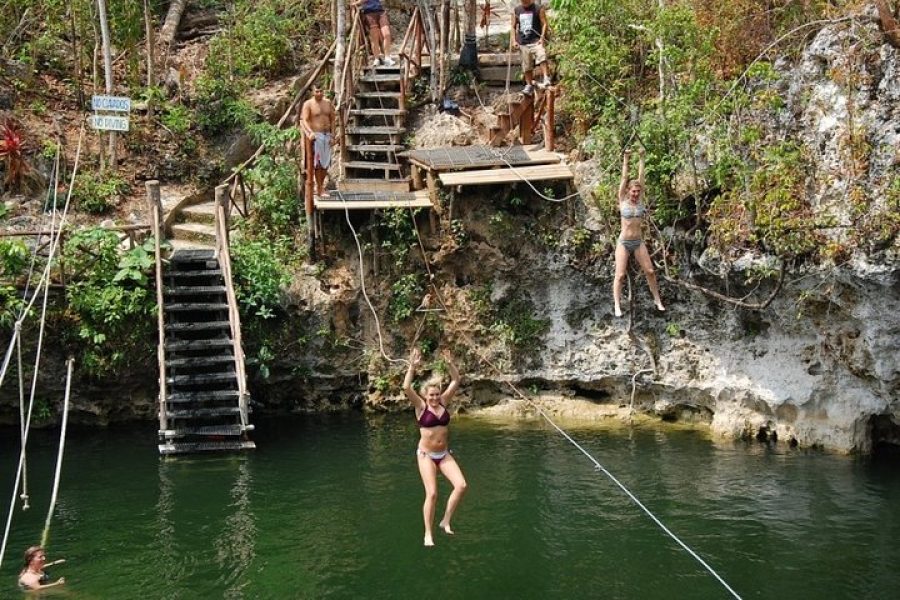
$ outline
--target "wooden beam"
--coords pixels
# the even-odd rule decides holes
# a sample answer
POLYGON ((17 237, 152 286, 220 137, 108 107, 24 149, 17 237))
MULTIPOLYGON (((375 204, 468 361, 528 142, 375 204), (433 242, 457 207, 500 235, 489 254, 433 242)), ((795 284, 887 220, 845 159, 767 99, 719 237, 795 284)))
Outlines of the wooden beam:
POLYGON ((443 185, 448 186, 482 185, 518 182, 524 180, 528 181, 549 180, 574 179, 574 173, 567 165, 557 164, 545 165, 519 167, 512 169, 506 168, 475 171, 466 171, 440 174, 439 179, 443 185))

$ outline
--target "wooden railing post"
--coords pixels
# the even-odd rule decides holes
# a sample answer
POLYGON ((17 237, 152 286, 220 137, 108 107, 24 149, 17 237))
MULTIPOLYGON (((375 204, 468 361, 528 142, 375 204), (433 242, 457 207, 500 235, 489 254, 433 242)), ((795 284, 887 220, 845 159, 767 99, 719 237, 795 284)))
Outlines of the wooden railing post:
POLYGON ((523 145, 531 144, 532 140, 534 113, 534 101, 533 96, 525 96, 523 102, 523 109, 521 115, 519 124, 521 141, 523 145))
MULTIPOLYGON (((214 194, 215 200, 217 207, 222 207, 223 210, 224 226, 226 237, 229 230, 229 219, 228 217, 230 200, 229 195, 229 186, 226 184, 221 184, 216 186, 214 194)), ((227 238, 225 241, 227 246, 227 238)))
POLYGON ((151 232, 154 242, 155 276, 158 325, 158 358, 159 380, 159 427, 160 435, 164 435, 168 429, 167 412, 167 379, 165 355, 165 336, 163 280, 161 251, 162 223, 162 208, 159 182, 155 180, 145 181, 151 232))
POLYGON ((315 222, 313 217, 314 209, 314 178, 315 174, 314 161, 313 142, 306 136, 304 136, 305 143, 304 147, 305 151, 306 177, 305 182, 305 210, 308 232, 308 247, 310 260, 315 260, 315 222))
POLYGON ((550 87, 545 91, 546 99, 546 114, 544 124, 544 133, 545 149, 550 152, 554 151, 555 143, 555 92, 554 88, 550 87))

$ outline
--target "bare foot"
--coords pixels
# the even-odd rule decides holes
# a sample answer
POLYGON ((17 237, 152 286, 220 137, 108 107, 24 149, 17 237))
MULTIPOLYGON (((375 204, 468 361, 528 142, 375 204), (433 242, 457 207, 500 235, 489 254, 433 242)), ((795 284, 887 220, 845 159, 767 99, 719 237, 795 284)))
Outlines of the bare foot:
POLYGON ((665 310, 666 310, 661 301, 656 301, 655 305, 656 305, 657 310, 661 312, 665 312, 665 310))
POLYGON ((330 195, 327 191, 323 191, 318 195, 322 198, 329 198, 330 196, 330 195))
POLYGON ((621 317, 624 315, 623 314, 620 307, 619 306, 615 306, 614 311, 615 316, 617 317, 621 317))
POLYGON ((454 533, 450 526, 450 524, 442 521, 443 522, 439 523, 439 527, 448 535, 454 535, 454 533))
POLYGON ((428 547, 432 547, 435 545, 431 534, 426 534, 424 538, 424 546, 428 547))

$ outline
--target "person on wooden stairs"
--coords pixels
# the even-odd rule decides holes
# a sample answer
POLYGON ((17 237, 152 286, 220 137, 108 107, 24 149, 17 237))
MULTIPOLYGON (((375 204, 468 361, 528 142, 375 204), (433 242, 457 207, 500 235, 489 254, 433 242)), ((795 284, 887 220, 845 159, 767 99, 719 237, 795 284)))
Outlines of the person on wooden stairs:
POLYGON ((383 65, 392 67, 397 63, 390 57, 390 51, 392 44, 392 39, 389 21, 381 0, 355 0, 353 5, 360 9, 366 28, 369 33, 369 38, 374 56, 373 66, 383 65))
POLYGON ((631 150, 627 148, 624 155, 619 189, 617 198, 621 217, 621 231, 615 253, 615 273, 613 286, 614 312, 616 317, 621 317, 622 313, 620 305, 621 293, 630 257, 634 256, 646 276, 657 310, 665 311, 661 298, 653 264, 646 246, 642 239, 642 229, 644 218, 648 212, 642 201, 644 185, 644 148, 639 148, 639 159, 638 178, 629 182, 629 166, 631 150))
POLYGON ((447 535, 454 535, 450 520, 467 488, 467 483, 457 462, 450 452, 448 445, 450 414, 446 405, 455 395, 460 383, 460 374, 449 353, 442 354, 451 376, 451 382, 442 393, 440 380, 434 379, 428 381, 420 394, 413 387, 413 380, 422 360, 421 354, 416 347, 410 355, 409 366, 403 385, 403 390, 414 406, 416 421, 421 435, 416 451, 419 472, 425 489, 425 497, 423 508, 425 546, 434 546, 432 527, 437 501, 437 475, 439 471, 452 483, 453 490, 448 499, 444 515, 438 525, 447 535))
POLYGON ((58 586, 65 583, 65 579, 61 577, 54 582, 51 582, 51 577, 43 570, 48 567, 59 564, 64 563, 64 559, 57 560, 51 563, 46 563, 46 554, 43 546, 32 546, 25 551, 23 568, 19 575, 18 582, 20 588, 24 591, 29 591, 40 590, 58 586))
POLYGON ((299 123, 301 130, 312 142, 314 157, 314 165, 316 188, 316 193, 319 197, 328 198, 328 194, 325 190, 324 182, 331 162, 332 148, 334 141, 332 134, 335 118, 335 110, 331 101, 325 97, 322 87, 317 84, 313 87, 313 96, 302 105, 299 123))
POLYGON ((546 40, 548 24, 546 8, 534 0, 521 0, 521 4, 515 7, 512 16, 512 30, 516 34, 511 36, 511 44, 513 51, 518 45, 521 55, 523 76, 526 84, 522 93, 526 95, 532 95, 534 90, 534 80, 533 75, 535 67, 539 67, 542 78, 536 85, 542 89, 551 86, 548 68, 547 57, 544 45, 546 40))

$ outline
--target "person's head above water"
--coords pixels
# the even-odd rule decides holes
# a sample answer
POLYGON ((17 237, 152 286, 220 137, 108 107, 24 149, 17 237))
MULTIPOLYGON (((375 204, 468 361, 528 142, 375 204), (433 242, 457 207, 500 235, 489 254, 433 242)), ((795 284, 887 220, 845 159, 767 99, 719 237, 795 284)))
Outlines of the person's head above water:
POLYGON ((24 554, 23 568, 27 569, 33 567, 35 571, 40 569, 46 561, 46 553, 42 546, 32 546, 27 549, 24 554))

